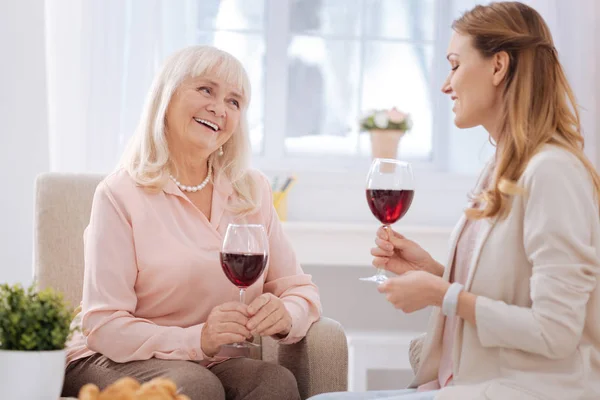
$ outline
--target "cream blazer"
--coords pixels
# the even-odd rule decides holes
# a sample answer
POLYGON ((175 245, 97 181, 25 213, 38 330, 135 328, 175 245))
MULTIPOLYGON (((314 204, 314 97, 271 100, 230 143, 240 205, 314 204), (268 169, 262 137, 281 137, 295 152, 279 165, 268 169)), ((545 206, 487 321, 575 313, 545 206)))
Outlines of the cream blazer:
MULTIPOLYGON (((486 221, 478 238, 465 289, 478 296, 476 303, 476 327, 461 319, 457 328, 454 345, 454 385, 441 390, 435 400, 462 400, 479 399, 502 400, 600 400, 600 293, 597 282, 600 272, 600 220, 598 206, 591 179, 581 162, 570 152, 547 144, 529 163, 518 183, 527 191, 524 195, 514 197, 511 210, 506 219, 486 221)), ((440 362, 444 318, 438 307, 432 313, 420 357, 420 364, 411 388, 436 379, 440 362)), ((456 226, 451 238, 451 249, 447 265, 451 265, 458 236, 465 222, 464 216, 456 226)), ((447 268, 443 278, 448 280, 451 268, 447 268)))

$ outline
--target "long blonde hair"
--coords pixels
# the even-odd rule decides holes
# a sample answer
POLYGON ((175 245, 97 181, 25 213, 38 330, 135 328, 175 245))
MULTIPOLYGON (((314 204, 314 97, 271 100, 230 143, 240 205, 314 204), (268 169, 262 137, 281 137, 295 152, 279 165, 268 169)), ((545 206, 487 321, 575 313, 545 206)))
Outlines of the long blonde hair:
POLYGON ((173 95, 185 78, 214 74, 239 90, 244 98, 242 104, 242 113, 238 129, 223 146, 223 156, 217 156, 213 153, 209 158, 215 172, 213 182, 221 174, 232 183, 238 201, 227 206, 236 214, 246 214, 257 210, 259 201, 257 185, 248 173, 249 161, 251 152, 246 112, 250 97, 250 83, 245 69, 237 59, 228 53, 210 46, 190 46, 175 53, 168 58, 155 78, 147 97, 138 126, 120 162, 120 166, 125 169, 138 185, 152 191, 161 190, 168 181, 169 169, 174 167, 169 151, 165 121, 167 109, 173 95))
POLYGON ((476 219, 492 217, 505 217, 510 210, 510 197, 523 192, 516 184, 530 159, 546 144, 554 144, 572 152, 584 165, 592 177, 598 198, 600 199, 600 178, 583 151, 584 139, 581 133, 580 118, 575 98, 559 60, 549 28, 539 13, 532 8, 519 2, 495 2, 485 6, 480 5, 467 12, 454 22, 452 26, 455 31, 472 37, 474 46, 486 58, 503 51, 508 53, 510 65, 504 81, 503 113, 495 167, 490 186, 477 196, 479 201, 486 205, 480 209, 471 208, 466 211, 468 217, 476 219))

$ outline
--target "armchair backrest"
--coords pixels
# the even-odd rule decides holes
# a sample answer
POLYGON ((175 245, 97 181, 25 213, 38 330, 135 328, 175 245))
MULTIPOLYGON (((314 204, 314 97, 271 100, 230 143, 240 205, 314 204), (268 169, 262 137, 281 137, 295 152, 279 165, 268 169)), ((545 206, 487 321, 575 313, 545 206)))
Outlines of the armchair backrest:
POLYGON ((92 200, 96 187, 102 179, 103 175, 81 174, 45 173, 37 177, 35 193, 34 242, 34 262, 35 278, 40 288, 49 286, 62 292, 69 303, 75 307, 81 302, 83 278, 83 233, 89 222, 92 200))

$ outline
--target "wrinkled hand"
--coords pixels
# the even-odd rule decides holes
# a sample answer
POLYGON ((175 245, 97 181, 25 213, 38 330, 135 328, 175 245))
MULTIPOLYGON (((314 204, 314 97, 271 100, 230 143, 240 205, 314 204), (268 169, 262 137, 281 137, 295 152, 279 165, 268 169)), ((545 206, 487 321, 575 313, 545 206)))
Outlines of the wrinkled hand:
POLYGON ((290 332, 292 321, 291 317, 284 305, 283 301, 279 298, 269 293, 265 293, 255 299, 248 307, 248 313, 250 318, 245 327, 253 334, 257 334, 261 336, 279 335, 284 336, 290 332))
POLYGON ((411 313, 422 309, 428 306, 441 306, 443 301, 444 296, 450 284, 439 277, 424 271, 409 271, 400 276, 390 278, 378 286, 378 291, 386 295, 386 300, 391 303, 394 307, 401 310, 406 313, 411 313))
POLYGON ((432 258, 431 255, 416 243, 389 228, 380 227, 377 232, 377 236, 375 240, 377 247, 371 249, 371 253, 374 257, 373 261, 373 265, 378 268, 382 268, 398 275, 401 275, 409 271, 425 271, 441 277, 444 268, 432 258))
POLYGON ((212 309, 202 330, 201 344, 202 350, 207 356, 212 357, 218 353, 222 345, 227 344, 244 341, 252 336, 246 326, 248 322, 248 315, 247 306, 239 302, 230 302, 219 305, 212 309))

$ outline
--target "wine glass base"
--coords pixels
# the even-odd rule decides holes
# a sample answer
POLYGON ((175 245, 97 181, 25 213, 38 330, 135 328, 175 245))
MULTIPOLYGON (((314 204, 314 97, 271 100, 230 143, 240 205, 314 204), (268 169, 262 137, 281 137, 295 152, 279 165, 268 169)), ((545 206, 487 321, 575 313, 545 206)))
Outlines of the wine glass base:
POLYGON ((384 275, 374 275, 370 277, 360 278, 358 279, 362 281, 372 282, 378 284, 380 284, 384 282, 388 279, 388 277, 384 275))
POLYGON ((244 342, 240 343, 236 343, 226 344, 221 347, 236 348, 240 348, 238 349, 245 348, 253 348, 262 347, 260 346, 262 345, 251 342, 244 342))

